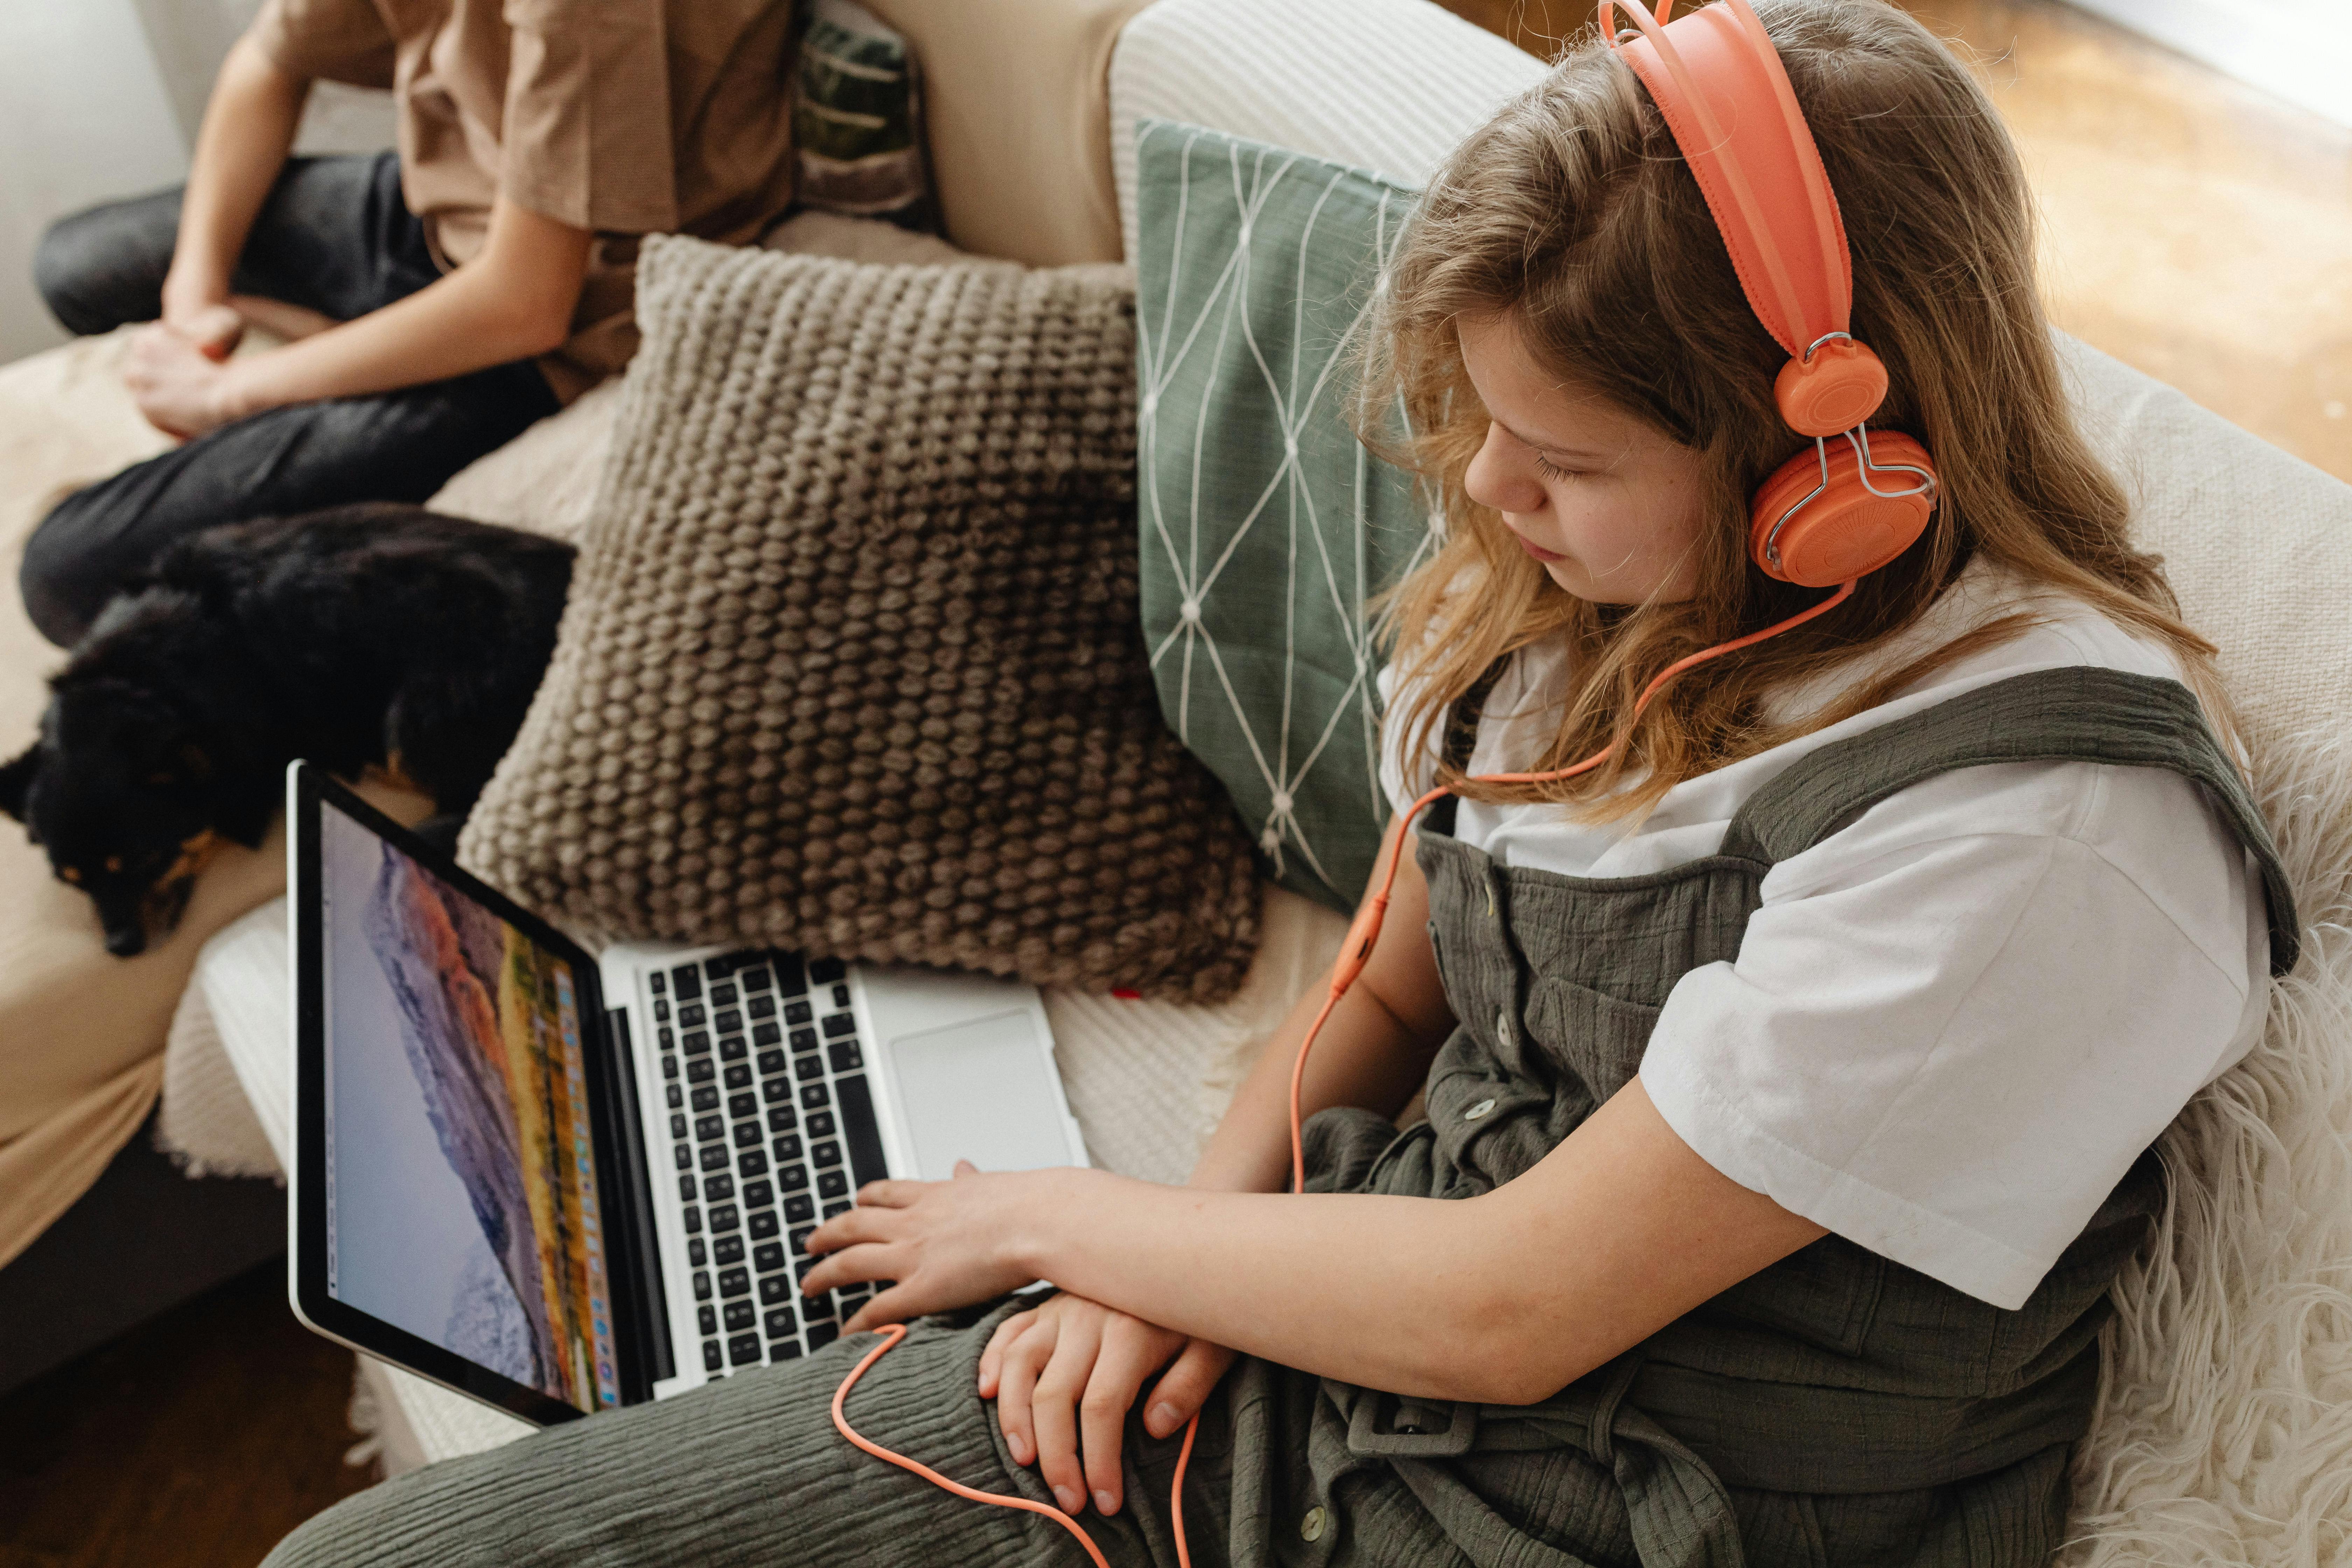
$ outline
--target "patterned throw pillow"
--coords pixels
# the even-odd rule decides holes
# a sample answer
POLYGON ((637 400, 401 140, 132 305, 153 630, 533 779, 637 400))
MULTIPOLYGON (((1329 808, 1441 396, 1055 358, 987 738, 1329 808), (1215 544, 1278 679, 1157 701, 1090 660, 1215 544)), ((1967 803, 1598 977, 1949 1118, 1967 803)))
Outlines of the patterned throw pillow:
POLYGON ((1183 124, 1147 120, 1139 128, 1139 331, 1141 599, 1146 638, 1164 712, 1174 731, 1224 784, 1271 870, 1287 887, 1345 910, 1358 901, 1376 855, 1386 806, 1377 782, 1380 646, 1365 606, 1432 548, 1433 522, 1411 478, 1371 457, 1352 433, 1353 344, 1416 193, 1360 171, 1183 124))
POLYGON ((755 942, 866 960, 961 967, 1059 984, 1213 1003, 1237 988, 1257 942, 1260 888, 1247 842, 1215 781, 1160 721, 1141 644, 1136 602, 1133 292, 1124 268, 869 265, 655 237, 646 242, 636 295, 645 343, 626 372, 614 433, 550 668, 518 737, 467 823, 460 850, 469 865, 527 903, 599 935, 755 942))
POLYGON ((901 36, 853 0, 814 0, 799 52, 794 114, 800 205, 850 216, 884 219, 914 230, 934 233, 938 226, 925 144, 919 64, 901 36))

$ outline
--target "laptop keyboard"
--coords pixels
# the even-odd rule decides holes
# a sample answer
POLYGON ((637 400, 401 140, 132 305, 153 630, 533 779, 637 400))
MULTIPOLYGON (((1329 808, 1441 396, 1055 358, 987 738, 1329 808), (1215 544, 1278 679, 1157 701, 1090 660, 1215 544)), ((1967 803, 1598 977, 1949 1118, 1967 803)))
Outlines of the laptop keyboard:
POLYGON ((814 1226, 850 1207, 856 1188, 887 1173, 845 966, 838 959, 803 963, 798 955, 752 949, 674 967, 648 977, 686 1230, 702 1366, 712 1376, 811 1352, 839 1337, 839 1325, 870 1297, 870 1285, 803 1298, 797 1281, 815 1262, 803 1245, 814 1226))

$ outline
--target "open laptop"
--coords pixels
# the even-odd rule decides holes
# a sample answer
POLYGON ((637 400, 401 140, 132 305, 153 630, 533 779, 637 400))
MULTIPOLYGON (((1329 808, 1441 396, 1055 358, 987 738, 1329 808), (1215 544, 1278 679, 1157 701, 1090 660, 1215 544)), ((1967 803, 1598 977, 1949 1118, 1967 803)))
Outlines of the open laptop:
POLYGON ((477 879, 307 763, 288 773, 296 1051, 289 1292, 296 1314, 313 1330, 541 1424, 678 1393, 716 1377, 820 1349, 868 1291, 800 1295, 805 1234, 883 1175, 946 1179, 960 1158, 992 1171, 1087 1163, 1062 1092, 1046 1017, 1034 988, 966 975, 876 968, 760 949, 630 945, 591 953, 477 879))

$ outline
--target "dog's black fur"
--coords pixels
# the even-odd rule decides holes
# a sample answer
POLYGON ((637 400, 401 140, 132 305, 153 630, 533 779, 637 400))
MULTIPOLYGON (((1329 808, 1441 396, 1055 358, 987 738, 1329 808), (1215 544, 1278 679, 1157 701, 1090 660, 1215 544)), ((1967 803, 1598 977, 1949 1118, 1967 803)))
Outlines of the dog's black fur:
POLYGON ((0 806, 47 848, 55 874, 94 899, 110 952, 128 957, 175 924, 215 835, 257 847, 283 801, 285 768, 297 756, 348 779, 373 764, 390 766, 431 795, 445 824, 463 819, 514 737, 551 654, 575 552, 562 542, 400 505, 368 504, 206 529, 169 549, 146 579, 111 600, 58 676, 36 745, 0 769, 0 806))

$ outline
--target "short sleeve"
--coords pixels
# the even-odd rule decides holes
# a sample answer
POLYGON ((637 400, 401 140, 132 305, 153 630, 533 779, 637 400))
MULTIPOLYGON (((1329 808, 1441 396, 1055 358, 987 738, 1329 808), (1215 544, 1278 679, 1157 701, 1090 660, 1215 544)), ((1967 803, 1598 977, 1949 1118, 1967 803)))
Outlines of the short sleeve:
POLYGON ((1736 960, 1696 968, 1668 995, 1640 1073, 1665 1121, 1717 1171, 1849 1239, 2000 1308, 2019 1308, 2130 1167, 2195 1092, 2249 1048, 2267 999, 2267 930, 2250 859, 2191 783, 2163 770, 2063 762, 1964 769, 1901 792, 1769 874, 1736 960))
POLYGON ((369 88, 390 88, 394 83, 394 47, 391 33, 370 0, 265 0, 247 34, 274 63, 289 74, 302 79, 332 80, 369 88))
POLYGON ((504 16, 512 35, 503 117, 499 192, 509 200, 558 222, 604 233, 640 234, 673 230, 678 223, 664 5, 657 0, 505 0, 504 16))

